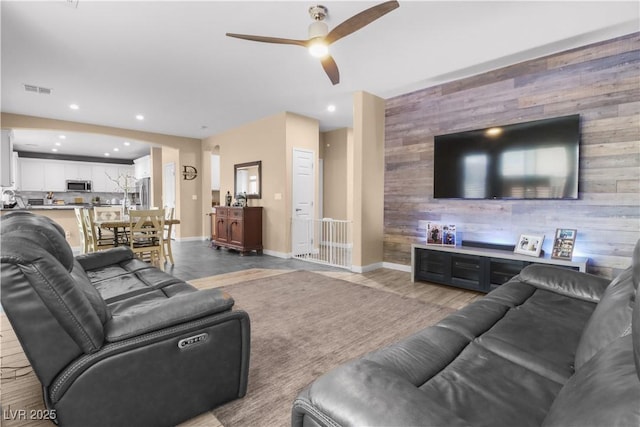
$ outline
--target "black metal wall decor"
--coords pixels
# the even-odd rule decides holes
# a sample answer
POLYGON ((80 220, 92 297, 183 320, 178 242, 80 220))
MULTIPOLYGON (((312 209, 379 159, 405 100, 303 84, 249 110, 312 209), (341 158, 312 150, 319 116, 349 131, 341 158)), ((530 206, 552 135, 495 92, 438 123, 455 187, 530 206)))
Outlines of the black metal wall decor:
POLYGON ((182 172, 184 180, 194 180, 197 176, 198 173, 196 168, 193 166, 183 165, 183 169, 182 172))

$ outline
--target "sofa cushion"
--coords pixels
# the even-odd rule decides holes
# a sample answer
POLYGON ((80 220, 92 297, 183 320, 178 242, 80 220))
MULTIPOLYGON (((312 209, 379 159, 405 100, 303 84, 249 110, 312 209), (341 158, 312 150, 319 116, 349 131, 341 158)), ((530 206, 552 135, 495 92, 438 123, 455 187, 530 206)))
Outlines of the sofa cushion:
POLYGON ((633 272, 631 266, 615 278, 607 288, 583 332, 575 355, 575 369, 577 370, 600 350, 608 345, 617 338, 629 333, 631 325, 632 307, 631 297, 635 292, 632 278, 633 272))
MULTIPOLYGON (((475 343, 471 343, 463 352, 435 377, 418 388, 425 393, 426 400, 435 406, 443 406, 473 427, 516 426, 539 426, 562 385, 536 373, 517 363, 512 362, 475 343)), ((423 425, 434 425, 428 418, 423 425)))
POLYGON ((616 339, 585 363, 567 383, 561 390, 549 411, 543 423, 543 427, 564 427, 568 426, 595 427, 636 426, 640 425, 640 381, 636 373, 632 345, 632 336, 628 335, 623 337, 616 339))
MULTIPOLYGON (((584 326, 592 314, 596 306, 594 303, 579 299, 569 298, 560 294, 542 289, 537 289, 526 301, 510 310, 488 331, 478 338, 478 343, 494 353, 560 384, 564 384, 574 371, 573 367, 575 354, 584 326)), ((511 282, 510 287, 518 283, 511 282)))
POLYGON ((96 288, 92 285, 88 276, 78 261, 75 261, 74 266, 71 272, 71 276, 75 281, 76 285, 84 294, 89 301, 103 325, 111 318, 111 315, 104 300, 100 295, 96 288))

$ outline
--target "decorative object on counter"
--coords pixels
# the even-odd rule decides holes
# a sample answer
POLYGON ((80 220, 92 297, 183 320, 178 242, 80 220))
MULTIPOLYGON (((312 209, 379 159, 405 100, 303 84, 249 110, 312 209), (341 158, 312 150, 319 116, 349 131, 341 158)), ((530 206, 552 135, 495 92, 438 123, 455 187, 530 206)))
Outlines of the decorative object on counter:
POLYGON ((230 207, 232 202, 232 197, 229 191, 228 190, 225 198, 226 204, 224 204, 228 207, 230 207))
POLYGON ((118 188, 123 191, 123 197, 121 201, 122 205, 122 214, 127 216, 131 202, 129 196, 129 192, 135 189, 136 178, 129 174, 123 173, 119 174, 117 178, 112 178, 106 171, 105 174, 111 181, 115 183, 118 188))
POLYGON ((439 223, 429 222, 427 225, 427 244, 434 244, 454 246, 456 245, 456 224, 443 224, 439 223))
POLYGON ((236 201, 233 206, 236 207, 246 207, 247 205, 247 197, 246 192, 242 192, 244 193, 237 194, 236 197, 236 201))
POLYGON ((516 253, 533 256, 535 257, 539 257, 541 252, 542 246, 544 239, 544 235, 521 234, 515 247, 514 252, 516 253))
POLYGON ((16 203, 16 198, 14 190, 9 189, 5 189, 3 190, 2 191, 2 198, 3 208, 12 208, 16 206, 17 202, 16 203))
POLYGON ((556 230, 553 249, 552 248, 551 258, 558 259, 562 259, 571 260, 575 244, 576 237, 577 233, 577 229, 564 229, 560 228, 556 230))
POLYGON ((194 180, 197 176, 198 173, 196 168, 194 166, 184 165, 183 166, 183 170, 182 172, 184 181, 185 180, 194 180))

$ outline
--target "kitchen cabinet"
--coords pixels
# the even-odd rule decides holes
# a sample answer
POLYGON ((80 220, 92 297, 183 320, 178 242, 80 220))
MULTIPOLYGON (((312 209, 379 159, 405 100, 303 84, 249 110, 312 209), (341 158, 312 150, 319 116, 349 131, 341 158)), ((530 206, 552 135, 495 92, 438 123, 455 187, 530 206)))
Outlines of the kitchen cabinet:
POLYGON ((91 180, 93 185, 92 192, 115 192, 119 193, 123 191, 119 186, 108 178, 107 174, 112 177, 127 176, 130 187, 129 191, 133 191, 135 184, 133 165, 106 164, 31 158, 19 158, 19 178, 17 188, 22 191, 52 191, 59 192, 66 191, 66 180, 91 180))
POLYGON ((215 214, 215 226, 212 238, 212 246, 217 249, 224 247, 237 250, 242 255, 252 251, 262 254, 263 247, 262 244, 262 207, 217 207, 215 214))
POLYGON ((19 189, 23 191, 66 191, 66 182, 64 174, 64 164, 60 161, 40 159, 28 159, 20 159, 20 182, 19 189))
POLYGON ((15 183, 14 177, 13 152, 11 131, 7 130, 1 130, 0 157, 0 186, 5 187, 12 187, 15 183))
POLYGON ((92 168, 91 164, 84 162, 74 162, 70 161, 64 163, 64 170, 65 180, 92 180, 92 168))
MULTIPOLYGON (((123 192, 123 189, 118 186, 110 177, 117 180, 120 177, 129 176, 128 182, 131 188, 128 190, 132 192, 135 185, 134 171, 132 166, 122 165, 100 164, 96 164, 92 166, 93 192, 123 192)), ((124 178, 120 178, 120 182, 124 184, 124 178)))
POLYGON ((56 162, 48 161, 44 163, 44 191, 55 191, 57 192, 66 191, 66 181, 64 164, 61 162, 56 162))
POLYGON ((65 178, 65 171, 63 162, 49 160, 25 158, 20 160, 20 182, 19 189, 23 191, 66 191, 65 178))
POLYGON ((151 176, 151 162, 150 155, 147 155, 140 158, 134 160, 134 175, 136 179, 146 178, 151 176))
POLYGON ((20 159, 20 171, 19 190, 26 191, 44 191, 44 166, 41 161, 34 159, 20 159))

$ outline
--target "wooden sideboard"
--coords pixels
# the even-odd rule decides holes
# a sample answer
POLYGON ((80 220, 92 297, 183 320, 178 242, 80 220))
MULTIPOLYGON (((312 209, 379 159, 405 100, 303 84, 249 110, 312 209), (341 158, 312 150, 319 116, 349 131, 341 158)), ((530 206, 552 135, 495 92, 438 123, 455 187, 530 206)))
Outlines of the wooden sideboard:
POLYGON ((262 244, 262 207, 216 207, 216 213, 211 215, 212 227, 212 246, 216 248, 224 247, 236 250, 242 255, 252 251, 262 254, 263 247, 262 244))

